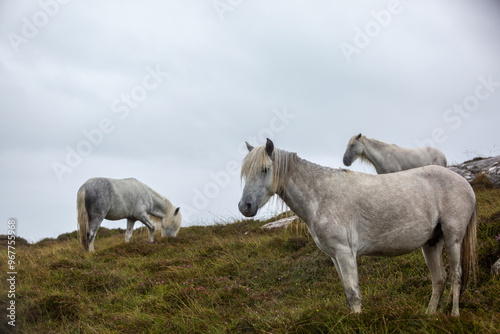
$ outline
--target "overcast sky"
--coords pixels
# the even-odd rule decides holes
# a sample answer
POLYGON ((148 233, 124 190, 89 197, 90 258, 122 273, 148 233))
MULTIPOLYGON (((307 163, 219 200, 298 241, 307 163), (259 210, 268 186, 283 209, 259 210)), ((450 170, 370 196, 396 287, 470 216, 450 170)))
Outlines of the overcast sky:
MULTIPOLYGON (((358 134, 407 147, 434 145, 443 151, 452 164, 480 155, 500 155, 500 7, 497 1, 342 1, 256 0, 109 1, 53 0, 27 1, 6 0, 0 2, 0 199, 1 234, 6 232, 9 217, 17 220, 17 233, 32 242, 76 230, 76 194, 79 187, 90 177, 137 178, 182 208, 184 226, 242 219, 237 207, 242 191, 238 170, 245 155, 244 140, 260 146, 270 136, 277 147, 296 152, 310 161, 333 167, 342 167, 342 157, 349 137, 358 134)), ((372 167, 355 162, 351 169, 373 173, 372 167)), ((126 228, 126 221, 103 223, 108 228, 126 228)), ((276 210, 272 204, 257 216, 262 218, 276 210)))

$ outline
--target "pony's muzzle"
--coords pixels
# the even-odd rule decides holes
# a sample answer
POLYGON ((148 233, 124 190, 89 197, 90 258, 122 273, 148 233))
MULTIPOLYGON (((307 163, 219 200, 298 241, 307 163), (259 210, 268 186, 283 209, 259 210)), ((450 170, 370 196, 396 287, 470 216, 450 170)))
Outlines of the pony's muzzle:
POLYGON ((241 200, 238 205, 239 211, 246 217, 254 217, 256 214, 258 210, 258 207, 247 201, 245 201, 241 200))
POLYGON ((343 162, 345 166, 350 166, 352 164, 352 160, 349 157, 345 156, 343 158, 343 162))

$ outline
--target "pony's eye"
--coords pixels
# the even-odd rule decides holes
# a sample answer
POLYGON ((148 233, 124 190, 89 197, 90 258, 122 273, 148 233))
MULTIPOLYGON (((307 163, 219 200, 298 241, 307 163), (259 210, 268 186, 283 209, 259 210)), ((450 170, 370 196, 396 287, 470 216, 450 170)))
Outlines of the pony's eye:
POLYGON ((262 172, 264 174, 266 174, 267 173, 269 169, 266 167, 262 167, 261 173, 262 172))

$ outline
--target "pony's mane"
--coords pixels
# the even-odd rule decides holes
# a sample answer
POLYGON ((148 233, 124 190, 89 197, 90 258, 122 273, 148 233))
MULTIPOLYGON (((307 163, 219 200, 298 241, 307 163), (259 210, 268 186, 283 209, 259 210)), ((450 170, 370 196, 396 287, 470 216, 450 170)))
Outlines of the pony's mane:
MULTIPOLYGON (((376 147, 381 147, 394 146, 398 147, 397 145, 393 144, 389 144, 382 141, 364 136, 363 136, 359 139, 357 139, 357 134, 350 139, 347 146, 348 148, 352 145, 358 140, 367 140, 371 143, 370 144, 376 147)), ((374 164, 365 156, 364 152, 357 156, 359 158, 361 162, 366 163, 370 165, 374 164)))
MULTIPOLYGON (((362 136, 361 140, 362 139, 368 140, 370 144, 373 147, 377 150, 384 150, 384 148, 391 147, 395 147, 399 149, 401 149, 402 148, 395 144, 390 144, 379 140, 362 136)), ((375 165, 369 160, 367 158, 363 152, 359 157, 361 161, 369 164, 373 166, 375 165)))
MULTIPOLYGON (((148 186, 146 186, 152 194, 160 199, 165 202, 165 208, 166 206, 165 213, 165 221, 174 214, 174 211, 176 208, 168 199, 157 192, 148 186)), ((161 226, 162 220, 162 218, 154 216, 155 215, 148 214, 149 218, 152 223, 158 227, 161 226)))
POLYGON ((361 162, 366 163, 373 166, 372 162, 365 156, 364 152, 357 157, 359 158, 361 162))
POLYGON ((351 137, 347 145, 348 148, 356 142, 358 135, 355 135, 351 137))
POLYGON ((398 145, 394 144, 387 143, 376 139, 370 138, 368 138, 364 136, 361 138, 369 140, 371 144, 377 146, 377 147, 381 147, 394 146, 399 147, 398 145))
POLYGON ((263 145, 255 148, 248 153, 243 162, 241 173, 241 179, 244 180, 252 176, 262 172, 263 169, 269 168, 269 163, 272 163, 273 169, 273 188, 277 193, 284 191, 283 186, 285 180, 290 172, 294 167, 295 163, 297 160, 297 154, 278 149, 274 149, 270 159, 263 145))
POLYGON ((166 204, 166 210, 165 215, 168 216, 173 215, 173 212, 176 208, 167 198, 163 197, 164 200, 166 204))

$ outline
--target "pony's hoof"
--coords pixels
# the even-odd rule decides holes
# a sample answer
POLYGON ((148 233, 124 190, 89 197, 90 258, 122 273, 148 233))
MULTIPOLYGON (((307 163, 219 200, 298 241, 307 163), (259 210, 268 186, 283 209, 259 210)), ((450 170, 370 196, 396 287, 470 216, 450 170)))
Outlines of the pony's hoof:
POLYGON ((351 310, 350 314, 353 315, 359 315, 363 312, 361 312, 361 308, 354 308, 356 309, 351 309, 351 310))

